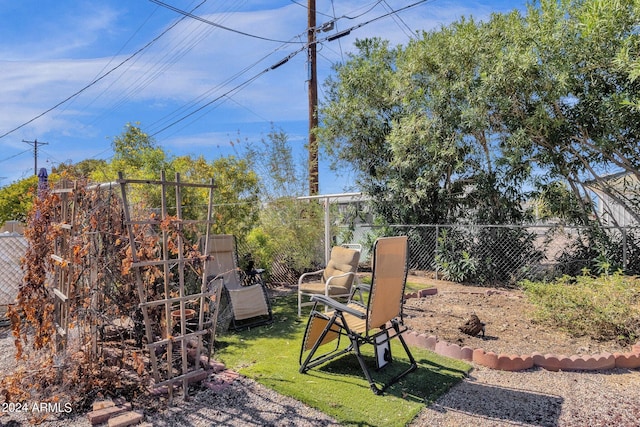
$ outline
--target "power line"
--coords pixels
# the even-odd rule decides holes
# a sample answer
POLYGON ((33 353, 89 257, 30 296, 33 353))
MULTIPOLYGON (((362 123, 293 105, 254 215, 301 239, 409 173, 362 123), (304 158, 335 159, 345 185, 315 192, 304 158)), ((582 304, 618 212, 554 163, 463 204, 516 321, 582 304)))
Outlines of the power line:
POLYGON ((4 159, 0 160, 0 163, 10 160, 23 154, 31 151, 31 149, 27 149, 27 150, 21 152, 4 159))
MULTIPOLYGON (((223 98, 228 98, 230 94, 239 91, 254 81, 262 75, 283 65, 301 52, 305 51, 310 43, 307 43, 306 45, 291 53, 281 60, 269 67, 256 74, 247 80, 235 86, 226 92, 218 96, 194 110, 175 120, 153 133, 151 136, 155 136, 176 125, 223 98)), ((399 9, 374 18, 365 22, 355 25, 347 29, 321 39, 316 39, 311 43, 316 44, 326 41, 331 41, 347 35, 353 30, 357 29, 363 26, 393 14, 416 6, 430 0, 420 0, 409 5, 399 9)))
MULTIPOLYGON (((14 128, 0 135, 0 139, 4 138, 9 135, 39 119, 87 90, 98 83, 146 50, 187 17, 183 17, 167 28, 149 42, 109 70, 93 80, 88 84, 82 88, 48 109, 29 120, 14 128)), ((155 135, 182 121, 200 111, 223 97, 227 97, 230 94, 243 88, 263 74, 282 65, 295 56, 308 48, 308 43, 292 53, 282 60, 252 77, 247 81, 236 86, 229 91, 189 113, 154 133, 155 135)), ((411 8, 430 0, 420 0, 413 3, 356 25, 324 38, 315 40, 315 44, 325 41, 332 41, 347 35, 352 31, 381 19, 411 8)), ((368 12, 372 9, 369 9, 365 12, 360 14, 355 17, 343 16, 344 18, 353 19, 368 12)), ((281 43, 303 43, 287 41, 281 43)), ((218 26, 220 24, 210 23, 218 26)), ((155 2, 158 0, 149 0, 155 2)), ((376 5, 381 2, 379 0, 376 5)))
POLYGON ((99 82, 118 69, 142 52, 159 40, 163 36, 176 26, 185 18, 183 18, 174 23, 153 39, 114 67, 102 75, 96 78, 88 84, 79 90, 58 103, 52 107, 39 114, 26 122, 0 135, 0 139, 5 137, 24 127, 61 106, 82 93, 99 82))
MULTIPOLYGON (((414 31, 408 25, 400 16, 396 14, 396 15, 392 16, 392 18, 396 23, 400 29, 402 31, 406 34, 409 39, 413 39, 413 37, 414 31), (409 32, 408 34, 406 31, 407 29, 409 32)), ((382 3, 383 3, 383 7, 390 9, 388 10, 393 10, 386 0, 383 0, 382 3)))
MULTIPOLYGON (((300 53, 306 50, 310 44, 318 44, 327 41, 332 41, 349 34, 354 30, 386 17, 417 6, 431 0, 420 0, 396 10, 391 11, 379 16, 358 24, 334 34, 313 41, 306 44, 271 66, 263 70, 251 77, 247 80, 235 86, 226 92, 218 96, 190 112, 175 120, 150 135, 155 136, 180 123, 223 98, 228 98, 231 94, 239 91, 250 84, 264 74, 281 66, 300 53)), ((244 73, 254 66, 245 69, 244 73)), ((236 77, 240 76, 237 73, 236 77)))
POLYGON ((208 20, 199 16, 192 14, 186 11, 182 10, 170 5, 159 0, 148 0, 154 3, 161 6, 180 14, 221 29, 242 35, 249 37, 267 41, 282 43, 298 43, 300 42, 287 41, 279 40, 260 36, 248 33, 238 30, 227 27, 208 20))

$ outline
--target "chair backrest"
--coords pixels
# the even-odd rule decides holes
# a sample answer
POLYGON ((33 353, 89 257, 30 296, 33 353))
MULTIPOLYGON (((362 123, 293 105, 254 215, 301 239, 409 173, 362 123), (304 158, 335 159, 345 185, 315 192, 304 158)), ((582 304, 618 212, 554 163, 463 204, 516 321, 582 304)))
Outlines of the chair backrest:
POLYGON ((227 289, 237 289, 241 288, 241 280, 237 266, 236 240, 234 235, 214 235, 209 237, 208 249, 208 253, 212 258, 207 263, 207 277, 216 276, 224 274, 224 283, 227 289))
POLYGON ((404 236, 394 237, 378 238, 374 246, 372 282, 370 296, 368 304, 367 330, 381 327, 394 318, 402 315, 402 305, 407 274, 408 246, 408 238, 404 236))
MULTIPOLYGON (((360 257, 360 251, 353 249, 340 246, 333 246, 331 253, 331 257, 324 270, 323 277, 323 281, 326 282, 330 277, 350 272, 357 272, 358 265, 360 257)), ((350 288, 353 282, 354 275, 350 275, 342 278, 332 279, 331 283, 332 285, 346 288, 350 288)))

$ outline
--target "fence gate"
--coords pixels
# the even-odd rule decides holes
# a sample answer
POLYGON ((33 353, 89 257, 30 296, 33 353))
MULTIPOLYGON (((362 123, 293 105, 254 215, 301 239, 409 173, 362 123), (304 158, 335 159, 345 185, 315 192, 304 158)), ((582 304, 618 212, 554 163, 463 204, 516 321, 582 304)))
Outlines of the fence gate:
POLYGON ((155 388, 167 386, 171 402, 174 386, 182 384, 184 398, 187 399, 188 383, 202 374, 204 370, 199 362, 208 336, 207 357, 210 357, 214 338, 219 301, 222 288, 218 280, 215 287, 209 285, 206 275, 207 257, 199 254, 207 254, 210 231, 212 225, 213 195, 213 180, 208 184, 184 183, 180 181, 180 174, 176 174, 175 181, 167 181, 163 172, 159 181, 124 179, 121 172, 118 181, 121 187, 125 220, 131 246, 131 268, 134 274, 146 336, 155 388), (206 189, 209 195, 206 219, 183 219, 182 193, 185 188, 206 189), (131 185, 160 188, 161 204, 159 215, 157 211, 140 213, 128 201, 131 185), (150 259, 144 241, 150 238, 158 241, 160 257, 150 259), (188 274, 193 265, 202 266, 202 272, 196 285, 188 274), (175 193, 175 215, 169 215, 167 194, 170 190, 175 193), (195 255, 188 255, 200 243, 206 245, 195 255), (199 227, 200 233, 193 231, 199 227))

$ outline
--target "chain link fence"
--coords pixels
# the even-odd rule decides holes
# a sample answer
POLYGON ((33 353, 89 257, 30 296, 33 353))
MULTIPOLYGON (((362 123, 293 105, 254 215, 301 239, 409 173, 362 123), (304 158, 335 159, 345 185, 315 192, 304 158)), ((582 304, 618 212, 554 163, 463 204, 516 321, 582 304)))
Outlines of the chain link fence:
POLYGON ((328 197, 324 209, 324 220, 311 224, 303 217, 309 206, 308 201, 297 201, 290 213, 300 212, 297 221, 284 221, 279 224, 288 229, 284 232, 280 231, 278 237, 268 236, 272 241, 277 240, 279 246, 266 256, 263 249, 255 246, 255 242, 248 242, 238 239, 239 257, 252 254, 256 265, 267 269, 267 281, 276 284, 295 285, 302 272, 320 269, 327 263, 326 256, 331 246, 347 243, 362 244, 361 270, 370 266, 369 251, 377 237, 406 234, 409 238, 410 252, 409 267, 431 275, 435 278, 486 286, 514 286, 522 280, 546 280, 565 274, 576 276, 588 270, 592 274, 612 273, 619 270, 632 275, 640 274, 640 226, 614 227, 579 227, 554 224, 522 225, 469 225, 459 224, 437 225, 372 225, 366 215, 354 214, 344 207, 354 205, 353 201, 341 204, 338 198, 329 202, 328 197))
POLYGON ((0 325, 8 324, 8 319, 4 318, 7 305, 15 303, 15 300, 18 294, 19 288, 22 282, 23 274, 20 263, 20 259, 24 256, 27 248, 27 243, 25 237, 7 234, 0 235, 0 325))
MULTIPOLYGON (((587 270, 594 274, 611 273, 620 270, 629 275, 640 275, 640 226, 614 227, 572 227, 555 224, 529 225, 373 225, 361 219, 367 215, 350 215, 358 221, 345 221, 344 208, 342 213, 335 202, 325 204, 324 219, 315 219, 323 216, 321 207, 315 202, 298 200, 284 207, 270 205, 274 211, 270 227, 257 237, 238 236, 238 253, 241 265, 245 259, 250 259, 256 268, 266 268, 266 280, 272 284, 295 285, 301 273, 322 268, 326 262, 326 254, 331 246, 347 243, 362 244, 361 266, 363 270, 370 266, 369 251, 377 237, 393 235, 408 235, 410 248, 409 269, 425 272, 435 278, 491 286, 513 286, 524 279, 541 280, 565 274, 576 276, 587 270), (310 211, 319 207, 320 211, 313 215, 310 211)), ((3 278, 8 277, 5 272, 1 271, 3 278)))
POLYGON ((555 224, 541 225, 404 225, 378 226, 360 225, 353 234, 355 242, 370 245, 377 237, 385 235, 409 235, 410 256, 409 269, 431 272, 435 278, 486 285, 512 286, 524 279, 541 280, 565 274, 578 275, 587 270, 595 274, 612 273, 619 270, 632 275, 640 274, 640 227, 569 227, 555 224))

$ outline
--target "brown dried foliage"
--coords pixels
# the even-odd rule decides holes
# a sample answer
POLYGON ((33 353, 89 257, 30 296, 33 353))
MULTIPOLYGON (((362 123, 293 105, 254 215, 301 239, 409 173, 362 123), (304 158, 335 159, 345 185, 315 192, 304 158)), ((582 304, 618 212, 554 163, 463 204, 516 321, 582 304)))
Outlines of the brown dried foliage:
MULTIPOLYGON (((62 399, 73 404, 76 410, 86 409, 96 395, 120 394, 130 399, 145 393, 148 376, 148 355, 146 349, 139 348, 131 337, 122 337, 114 342, 101 341, 95 333, 115 319, 127 317, 136 318, 136 310, 140 301, 132 268, 132 247, 124 221, 120 196, 112 190, 86 190, 85 184, 77 185, 75 204, 53 193, 35 201, 24 232, 29 245, 22 263, 24 278, 16 303, 8 311, 15 343, 18 365, 17 369, 0 380, 0 402, 24 402, 30 400, 62 399), (53 289, 61 271, 65 271, 70 284, 68 310, 69 327, 78 335, 77 342, 67 342, 63 353, 57 347, 53 289), (60 226, 65 203, 75 214, 75 230, 67 235, 60 226), (62 263, 51 260, 51 255, 62 251, 68 256, 62 263)), ((151 225, 136 225, 133 230, 138 261, 162 259, 161 235, 164 230, 168 237, 168 250, 174 257, 179 251, 179 241, 186 242, 184 227, 176 217, 151 225)), ((163 292, 164 270, 157 266, 141 268, 146 299, 157 299, 163 292)), ((184 244, 183 256, 200 260, 201 256, 197 246, 184 244)), ((157 326, 163 321, 161 309, 151 310, 150 317, 157 326)), ((191 264, 194 274, 201 275, 201 262, 196 261, 191 264)), ((147 214, 146 219, 155 220, 155 214, 147 214)))

